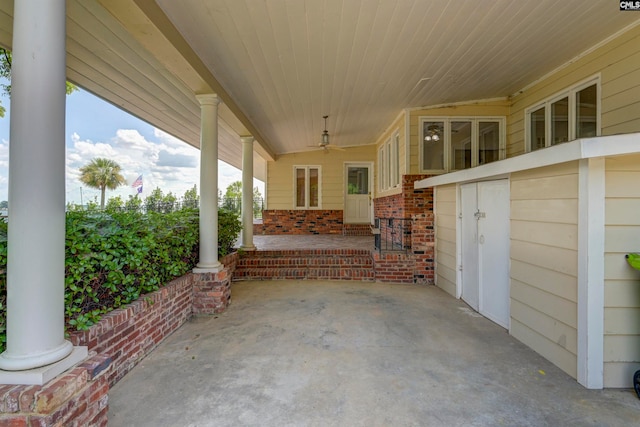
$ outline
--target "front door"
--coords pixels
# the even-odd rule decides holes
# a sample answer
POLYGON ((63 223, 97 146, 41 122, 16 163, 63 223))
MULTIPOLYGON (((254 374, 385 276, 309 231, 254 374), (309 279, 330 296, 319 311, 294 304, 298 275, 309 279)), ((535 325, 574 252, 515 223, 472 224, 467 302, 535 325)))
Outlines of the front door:
POLYGON ((474 309, 501 326, 508 328, 510 316, 509 305, 509 215, 510 204, 509 187, 507 179, 461 185, 460 193, 461 203, 462 263, 462 298, 474 309))
POLYGON ((371 205, 371 166, 368 164, 347 164, 345 172, 345 183, 346 181, 345 196, 344 223, 361 223, 363 224, 372 222, 371 205))

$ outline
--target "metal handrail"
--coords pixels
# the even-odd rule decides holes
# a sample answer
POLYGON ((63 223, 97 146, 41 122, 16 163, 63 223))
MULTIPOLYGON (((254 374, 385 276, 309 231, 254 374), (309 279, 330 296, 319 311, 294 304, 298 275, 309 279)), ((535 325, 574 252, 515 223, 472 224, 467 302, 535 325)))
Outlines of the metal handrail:
POLYGON ((382 252, 398 251, 406 253, 411 247, 411 230, 412 222, 411 218, 406 218, 383 217, 379 218, 375 218, 373 232, 375 249, 382 252))

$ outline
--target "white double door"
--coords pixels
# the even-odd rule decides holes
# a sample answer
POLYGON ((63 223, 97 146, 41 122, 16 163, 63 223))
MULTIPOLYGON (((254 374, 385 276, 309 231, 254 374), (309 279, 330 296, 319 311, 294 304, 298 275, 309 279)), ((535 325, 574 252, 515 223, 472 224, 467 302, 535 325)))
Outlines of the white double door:
POLYGON ((510 311, 509 274, 509 216, 510 206, 509 183, 507 179, 493 181, 465 184, 460 187, 461 215, 461 279, 462 283, 461 296, 464 301, 481 314, 503 327, 509 328, 510 311))

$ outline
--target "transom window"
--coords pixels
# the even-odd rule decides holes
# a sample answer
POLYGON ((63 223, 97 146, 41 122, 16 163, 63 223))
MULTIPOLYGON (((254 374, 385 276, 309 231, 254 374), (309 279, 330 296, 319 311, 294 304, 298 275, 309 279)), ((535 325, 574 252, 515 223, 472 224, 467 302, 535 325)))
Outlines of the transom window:
POLYGON ((421 117, 420 122, 421 162, 421 171, 436 172, 444 172, 464 169, 496 161, 504 157, 504 118, 483 117, 463 118, 437 118, 421 117))
POLYGON ((532 151, 581 138, 598 136, 600 132, 599 97, 599 77, 575 86, 540 103, 527 109, 525 113, 527 128, 527 151, 532 151))
POLYGON ((320 166, 294 166, 295 200, 295 209, 313 209, 321 207, 320 197, 321 191, 320 187, 321 179, 321 170, 320 166))

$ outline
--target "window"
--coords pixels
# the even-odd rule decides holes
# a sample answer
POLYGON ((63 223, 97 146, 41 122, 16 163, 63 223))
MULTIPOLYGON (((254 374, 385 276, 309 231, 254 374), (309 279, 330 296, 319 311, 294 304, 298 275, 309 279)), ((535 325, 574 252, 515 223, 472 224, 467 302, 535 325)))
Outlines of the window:
POLYGON ((420 118, 421 168, 423 172, 444 172, 464 169, 492 162, 504 158, 504 118, 479 117, 469 118, 454 118, 440 118, 436 119, 426 118, 420 118))
POLYGON ((295 195, 295 207, 298 209, 320 208, 320 193, 321 171, 319 166, 295 166, 294 169, 295 195))
POLYGON ((378 174, 379 190, 386 190, 397 187, 400 183, 399 152, 399 134, 396 132, 390 139, 380 146, 378 153, 378 174))
POLYGON ((581 138, 598 136, 599 132, 599 113, 598 105, 599 79, 592 79, 587 82, 573 87, 545 101, 526 110, 527 136, 527 143, 528 151, 532 151, 581 138))

